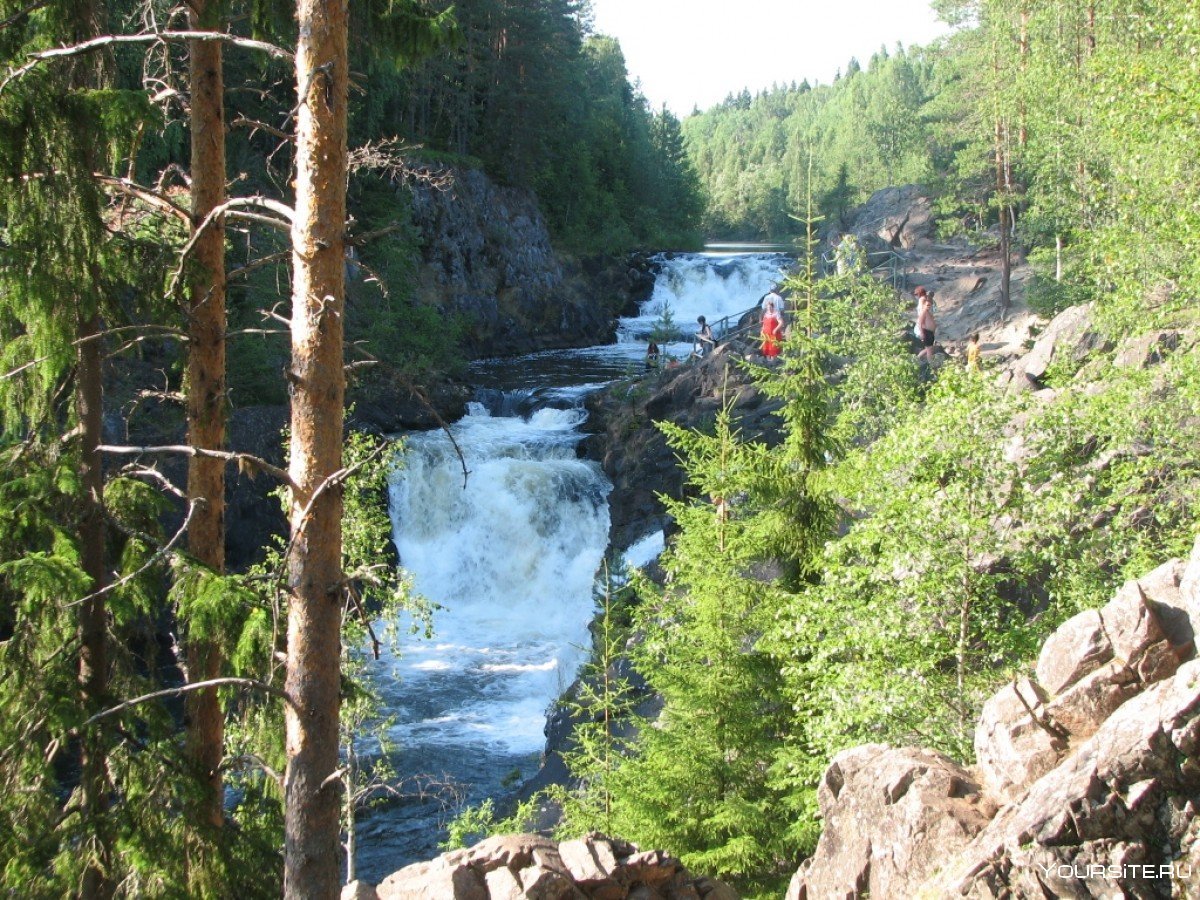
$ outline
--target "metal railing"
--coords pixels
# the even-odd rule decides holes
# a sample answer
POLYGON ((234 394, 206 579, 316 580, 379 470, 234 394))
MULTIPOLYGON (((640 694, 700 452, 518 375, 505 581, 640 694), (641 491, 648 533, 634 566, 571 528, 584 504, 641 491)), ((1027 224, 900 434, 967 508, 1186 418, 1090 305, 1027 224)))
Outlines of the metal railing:
MULTIPOLYGON (((888 281, 897 293, 903 291, 907 275, 907 270, 904 258, 892 250, 865 252, 866 270, 877 279, 888 281)), ((838 262, 836 252, 832 250, 821 254, 822 272, 828 274, 836 271, 838 262)))
POLYGON ((754 329, 758 323, 753 323, 738 328, 737 324, 743 318, 759 309, 760 305, 756 304, 742 311, 725 316, 716 323, 710 323, 716 342, 726 342, 754 329))

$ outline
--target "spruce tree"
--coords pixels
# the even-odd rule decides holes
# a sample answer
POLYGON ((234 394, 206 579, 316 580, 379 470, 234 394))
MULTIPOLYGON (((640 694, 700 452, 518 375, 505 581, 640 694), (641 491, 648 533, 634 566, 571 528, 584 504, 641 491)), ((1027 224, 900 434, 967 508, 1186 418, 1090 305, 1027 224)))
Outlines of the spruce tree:
POLYGON ((774 663, 756 644, 772 617, 777 594, 770 584, 753 575, 756 566, 773 557, 772 532, 756 514, 762 487, 761 473, 771 468, 767 447, 742 441, 726 408, 719 413, 711 436, 662 423, 669 442, 679 451, 695 499, 664 502, 681 529, 661 560, 668 577, 664 590, 643 597, 634 615, 634 662, 651 689, 663 697, 658 721, 642 723, 630 757, 610 777, 615 832, 648 846, 661 847, 680 856, 690 867, 728 877, 746 877, 788 857, 773 813, 780 798, 767 785, 766 767, 785 731, 790 712, 779 694, 780 683, 774 663))

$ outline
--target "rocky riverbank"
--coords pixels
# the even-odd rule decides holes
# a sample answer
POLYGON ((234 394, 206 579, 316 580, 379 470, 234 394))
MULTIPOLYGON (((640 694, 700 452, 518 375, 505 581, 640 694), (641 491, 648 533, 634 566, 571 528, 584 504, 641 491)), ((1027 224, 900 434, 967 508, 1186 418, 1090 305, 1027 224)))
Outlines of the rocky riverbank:
POLYGON ((1172 560, 1139 580, 1127 583, 1103 609, 1084 611, 1066 622, 1043 644, 1033 679, 1019 678, 997 692, 985 705, 973 735, 977 764, 969 769, 929 750, 871 745, 856 747, 834 757, 821 782, 818 794, 824 828, 815 854, 798 869, 787 895, 788 900, 814 900, 831 897, 1196 897, 1200 888, 1200 765, 1200 661, 1196 660, 1196 635, 1200 633, 1200 540, 1188 561, 1172 560))
POLYGON ((590 900, 737 900, 737 894, 725 884, 714 879, 694 876, 676 859, 660 851, 642 851, 630 843, 597 835, 560 843, 535 835, 524 834, 489 838, 470 848, 451 852, 427 862, 411 865, 395 872, 375 887, 358 881, 343 888, 341 900, 516 900, 520 898, 590 900))

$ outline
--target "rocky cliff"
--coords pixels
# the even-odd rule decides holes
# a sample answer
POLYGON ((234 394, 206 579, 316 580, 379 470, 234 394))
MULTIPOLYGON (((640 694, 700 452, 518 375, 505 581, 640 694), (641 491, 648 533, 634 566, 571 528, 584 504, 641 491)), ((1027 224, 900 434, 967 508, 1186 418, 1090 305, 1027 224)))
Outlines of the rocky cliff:
POLYGON ((752 382, 740 362, 756 358, 755 344, 747 339, 720 344, 712 355, 677 367, 651 372, 634 382, 625 382, 588 398, 589 419, 585 427, 592 432, 582 448, 588 457, 599 461, 615 488, 610 496, 611 542, 615 547, 626 547, 647 533, 670 524, 657 494, 682 497, 684 474, 676 455, 654 423, 665 419, 688 429, 710 424, 726 398, 730 401, 744 435, 774 443, 779 440, 778 401, 766 397, 752 382))
POLYGON ((795 873, 787 900, 865 897, 880 898, 1006 897, 1141 898, 1200 898, 1200 661, 1196 657, 1196 638, 1200 631, 1200 544, 1199 540, 1188 562, 1173 560, 1139 580, 1127 583, 1103 609, 1084 611, 1062 625, 1043 645, 1033 678, 1015 679, 987 701, 974 735, 977 765, 968 769, 933 751, 872 745, 856 747, 835 757, 821 781, 818 797, 825 826, 815 854, 795 873))
POLYGON ((476 169, 453 169, 449 188, 420 183, 413 188, 412 217, 422 239, 422 264, 419 270, 418 298, 466 321, 467 350, 471 356, 511 355, 543 349, 607 343, 613 339, 616 312, 628 303, 631 292, 648 295, 653 283, 642 267, 622 261, 596 259, 580 262, 557 255, 533 194, 521 189, 497 185, 476 169))

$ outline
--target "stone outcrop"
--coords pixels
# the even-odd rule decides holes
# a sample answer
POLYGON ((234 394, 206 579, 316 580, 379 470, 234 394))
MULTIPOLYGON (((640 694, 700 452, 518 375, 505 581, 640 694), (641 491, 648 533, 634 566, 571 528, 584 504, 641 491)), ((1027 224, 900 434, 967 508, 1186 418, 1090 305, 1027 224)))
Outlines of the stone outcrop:
POLYGON ((407 866, 390 875, 375 888, 357 881, 343 889, 342 900, 545 900, 737 900, 737 893, 720 881, 692 876, 677 860, 659 851, 641 851, 633 844, 596 835, 560 843, 541 836, 525 834, 489 838, 470 848, 451 852, 430 861, 407 866))
POLYGON ((919 184, 881 189, 872 194, 865 204, 857 209, 849 229, 869 251, 886 250, 909 250, 930 242, 935 234, 935 220, 928 190, 919 184))
POLYGON ((1037 390, 1042 387, 1042 380, 1054 362, 1062 359, 1079 365, 1092 351, 1111 349, 1093 324, 1094 307, 1090 303, 1070 307, 1052 319, 1037 339, 1031 351, 1013 365, 1003 376, 1011 390, 1037 390))
POLYGON ((645 290, 645 273, 621 261, 611 273, 599 263, 565 265, 555 252, 534 195, 523 189, 497 185, 477 169, 456 169, 451 172, 452 185, 442 189, 421 182, 412 188, 412 218, 424 241, 417 293, 419 302, 438 306, 447 314, 463 317, 468 351, 471 356, 509 355, 549 348, 606 343, 612 339, 615 327, 614 312, 628 302, 622 291, 645 290))
POLYGON ((962 845, 986 825, 996 809, 980 796, 979 787, 965 769, 944 756, 927 750, 890 748, 882 745, 865 745, 840 753, 828 768, 818 788, 818 799, 825 826, 821 850, 798 871, 788 895, 817 900, 866 896, 874 898, 912 898, 923 877, 940 863, 945 847, 962 845))
POLYGON ((930 751, 867 745, 838 754, 827 771, 817 794, 826 825, 814 856, 794 875, 788 900, 842 898, 1200 897, 1200 661, 1195 658, 1200 622, 1200 539, 1187 563, 1172 561, 1120 589, 1107 606, 1073 616, 1045 642, 1033 678, 1017 679, 988 700, 974 735, 978 764, 970 771, 930 751))

